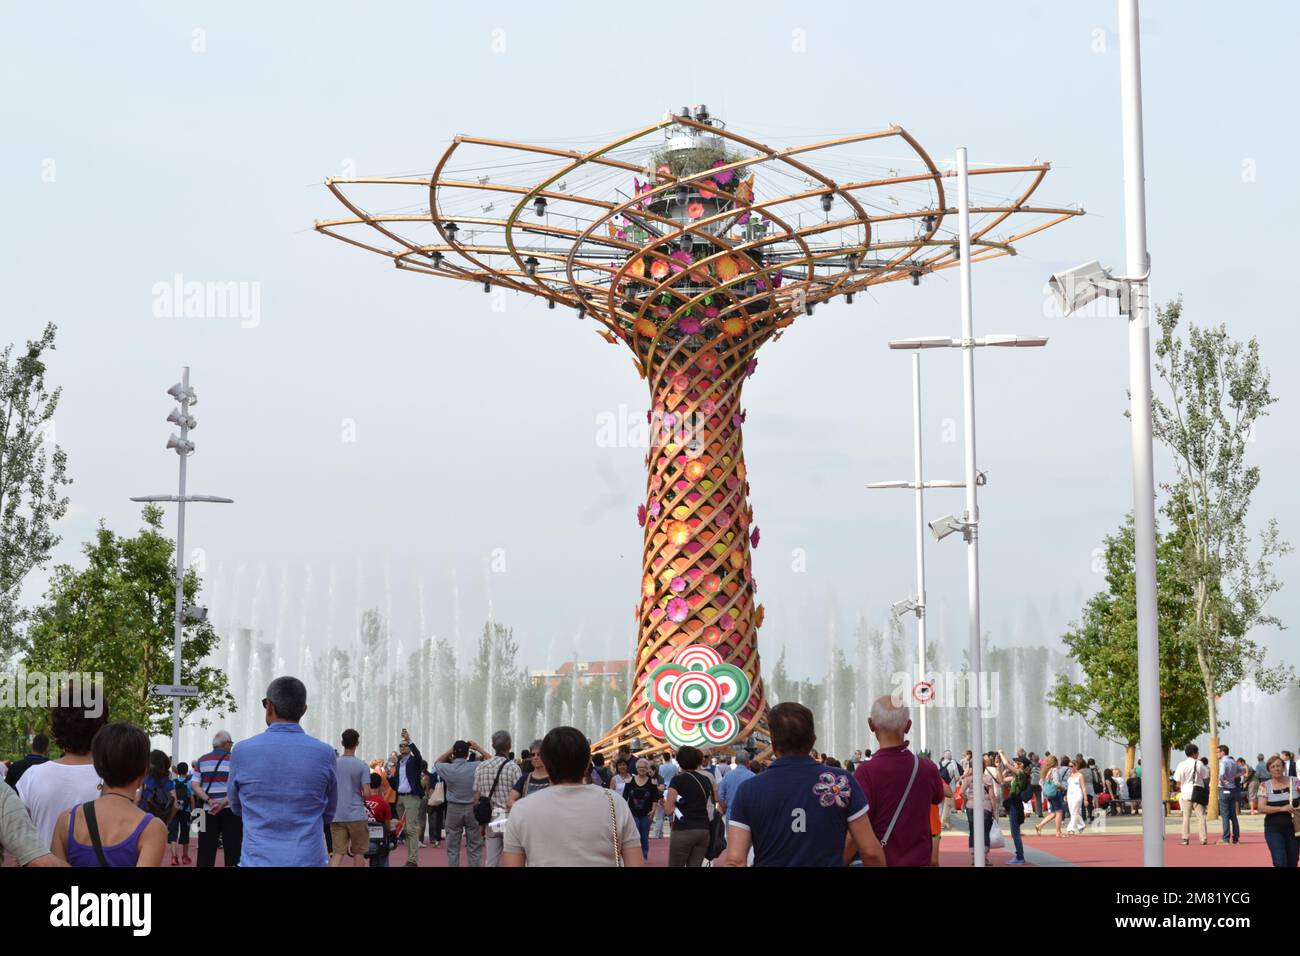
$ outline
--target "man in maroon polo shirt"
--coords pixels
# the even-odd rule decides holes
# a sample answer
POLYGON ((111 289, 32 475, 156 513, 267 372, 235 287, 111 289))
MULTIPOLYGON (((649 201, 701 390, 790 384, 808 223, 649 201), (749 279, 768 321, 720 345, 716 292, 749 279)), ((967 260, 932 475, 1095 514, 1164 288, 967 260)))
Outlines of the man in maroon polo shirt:
POLYGON ((874 833, 884 846, 887 866, 931 866, 933 857, 931 806, 942 804, 944 797, 943 783, 938 768, 931 760, 915 755, 908 749, 906 735, 912 724, 908 708, 887 695, 875 700, 871 709, 868 725, 879 741, 879 749, 855 770, 854 777, 867 796, 874 833))

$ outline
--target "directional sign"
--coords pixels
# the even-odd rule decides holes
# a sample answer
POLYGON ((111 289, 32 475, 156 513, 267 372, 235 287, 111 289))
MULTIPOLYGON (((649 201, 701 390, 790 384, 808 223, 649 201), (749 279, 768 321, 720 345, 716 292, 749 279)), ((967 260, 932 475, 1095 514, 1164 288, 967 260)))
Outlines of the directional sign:
POLYGON ((199 692, 197 687, 178 685, 153 685, 151 690, 153 694, 161 696, 176 697, 197 697, 199 692))

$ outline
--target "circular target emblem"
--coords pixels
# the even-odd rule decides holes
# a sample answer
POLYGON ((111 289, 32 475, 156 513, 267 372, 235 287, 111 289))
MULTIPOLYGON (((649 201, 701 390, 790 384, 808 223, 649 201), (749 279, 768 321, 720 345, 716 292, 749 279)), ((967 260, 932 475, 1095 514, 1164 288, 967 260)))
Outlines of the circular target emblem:
POLYGON ((926 704, 932 702, 935 696, 934 685, 929 682, 923 681, 916 684, 913 689, 912 694, 915 701, 920 704, 926 704))

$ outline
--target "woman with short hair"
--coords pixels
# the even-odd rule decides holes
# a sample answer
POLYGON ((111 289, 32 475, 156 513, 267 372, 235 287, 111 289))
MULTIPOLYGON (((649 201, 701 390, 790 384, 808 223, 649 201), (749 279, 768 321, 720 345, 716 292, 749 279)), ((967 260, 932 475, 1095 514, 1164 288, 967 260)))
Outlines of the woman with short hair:
POLYGON ((1261 782, 1256 800, 1256 809, 1265 814, 1264 825, 1264 836, 1269 849, 1274 867, 1296 868, 1300 852, 1295 826, 1293 811, 1300 806, 1300 780, 1288 775, 1286 762, 1281 755, 1275 754, 1268 758, 1266 765, 1269 777, 1261 782))
POLYGON ((539 750, 551 784, 516 803, 509 814, 503 838, 503 853, 499 865, 506 867, 538 866, 581 867, 617 866, 640 867, 644 865, 638 832, 626 803, 607 788, 587 785, 592 760, 589 740, 574 727, 556 727, 546 734, 539 750))
POLYGON ((622 791, 622 796, 627 802, 640 837, 642 853, 648 863, 649 843, 650 824, 656 807, 660 801, 658 782, 654 777, 650 768, 650 761, 642 757, 636 761, 637 773, 627 782, 622 791))
POLYGON ((548 773, 541 757, 542 740, 534 740, 530 747, 530 759, 531 769, 529 773, 520 775, 507 798, 507 810, 512 809, 517 801, 531 794, 549 787, 551 783, 548 773))
POLYGON ((669 850, 669 867, 698 867, 703 865, 710 841, 710 828, 713 811, 714 791, 712 778, 698 771, 704 755, 696 748, 688 746, 679 749, 676 756, 680 771, 670 782, 665 795, 665 817, 671 820, 672 827, 669 850))
POLYGON ((167 827, 156 815, 142 811, 136 804, 136 795, 149 772, 150 751, 148 737, 143 730, 125 721, 109 723, 95 735, 91 748, 94 769, 102 781, 102 790, 98 798, 63 811, 57 819, 51 851, 58 858, 75 867, 160 867, 167 844, 167 827))

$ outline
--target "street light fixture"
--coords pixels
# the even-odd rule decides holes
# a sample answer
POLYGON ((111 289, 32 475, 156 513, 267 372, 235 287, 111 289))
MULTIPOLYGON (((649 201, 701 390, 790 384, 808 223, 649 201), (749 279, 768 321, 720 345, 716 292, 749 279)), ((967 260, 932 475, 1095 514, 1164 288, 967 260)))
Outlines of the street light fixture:
MULTIPOLYGON (((911 610, 917 617, 917 673, 916 680, 918 685, 926 680, 927 660, 925 610, 924 515, 924 490, 931 488, 961 488, 965 483, 951 480, 924 480, 922 461, 921 414, 920 354, 913 354, 913 431, 914 477, 912 481, 887 481, 868 484, 868 489, 906 489, 915 491, 916 598, 894 604, 895 617, 911 610)), ((920 750, 928 749, 927 707, 919 700, 917 724, 920 750)))
MULTIPOLYGON (((966 509, 961 518, 946 516, 930 524, 931 530, 939 540, 959 530, 967 544, 969 669, 977 676, 975 714, 971 722, 971 751, 977 755, 985 752, 978 690, 982 656, 980 620, 977 487, 984 483, 983 474, 976 467, 974 372, 974 349, 984 347, 1043 347, 1048 343, 1045 337, 1002 334, 976 338, 973 333, 971 279, 969 175, 966 148, 957 149, 956 163, 959 223, 959 243, 953 248, 959 260, 961 307, 961 338, 921 337, 889 341, 890 349, 917 350, 940 348, 956 348, 962 351, 964 398, 965 477, 966 509)), ((974 865, 983 868, 985 855, 984 812, 982 801, 972 802, 974 865)))
POLYGON ((196 394, 189 384, 189 367, 184 367, 182 381, 167 389, 167 394, 181 404, 167 416, 167 421, 180 427, 180 435, 170 435, 166 447, 176 452, 179 458, 179 472, 178 491, 176 495, 160 494, 131 497, 131 501, 152 503, 173 502, 178 503, 178 524, 175 559, 174 634, 173 681, 165 696, 172 696, 172 761, 177 761, 180 749, 181 679, 181 665, 183 630, 184 623, 200 623, 207 618, 207 608, 184 603, 184 553, 185 507, 187 502, 233 503, 233 499, 211 495, 186 495, 186 465, 188 457, 195 452, 195 443, 188 438, 189 431, 197 426, 197 421, 189 414, 190 406, 197 402, 196 394))

